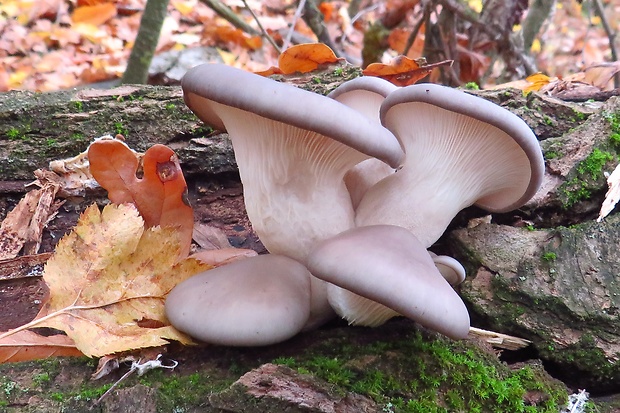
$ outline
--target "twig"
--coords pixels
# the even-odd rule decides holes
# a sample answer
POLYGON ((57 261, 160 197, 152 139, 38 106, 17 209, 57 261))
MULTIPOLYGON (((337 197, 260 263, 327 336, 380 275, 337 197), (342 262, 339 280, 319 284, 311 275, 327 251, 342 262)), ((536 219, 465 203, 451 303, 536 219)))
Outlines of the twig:
POLYGON ((256 22, 262 33, 262 34, 274 48, 277 52, 279 54, 282 52, 273 39, 267 32, 262 25, 260 21, 257 16, 249 6, 246 0, 242 0, 245 7, 250 13, 256 22))
MULTIPOLYGON (((596 14, 600 17, 603 28, 608 38, 611 54, 612 61, 618 61, 618 50, 616 49, 615 40, 617 33, 613 31, 606 17, 601 0, 592 0, 596 14)), ((614 77, 614 87, 619 89, 620 85, 620 73, 616 73, 614 77)))
POLYGON ((415 40, 423 24, 426 19, 426 15, 431 11, 427 4, 425 4, 422 14, 418 22, 417 22, 408 38, 404 49, 402 53, 403 55, 407 56, 407 55, 415 40))
POLYGON ((300 0, 300 1, 292 19, 291 25, 286 37, 283 43, 282 49, 285 50, 288 48, 295 29, 296 24, 299 18, 300 17, 305 6, 306 0, 300 0))
POLYGON ((510 350, 516 350, 527 347, 531 344, 531 341, 517 337, 473 327, 470 327, 469 334, 485 341, 494 347, 510 350))
POLYGON ((342 57, 342 54, 331 39, 323 22, 323 16, 317 7, 313 0, 306 0, 303 15, 303 19, 308 25, 321 43, 323 43, 332 49, 338 57, 342 57))
POLYGON ((199 0, 205 4, 218 14, 218 15, 226 20, 239 29, 249 34, 254 35, 260 34, 251 26, 238 17, 229 7, 217 0, 199 0))
POLYGON ((176 361, 172 360, 172 365, 168 366, 163 364, 160 360, 162 355, 160 353, 155 360, 148 360, 141 364, 141 360, 133 361, 131 366, 129 370, 119 379, 91 406, 89 410, 91 410, 98 405, 119 385, 131 375, 135 372, 140 376, 144 375, 148 371, 157 368, 161 368, 173 370, 179 363, 176 361))

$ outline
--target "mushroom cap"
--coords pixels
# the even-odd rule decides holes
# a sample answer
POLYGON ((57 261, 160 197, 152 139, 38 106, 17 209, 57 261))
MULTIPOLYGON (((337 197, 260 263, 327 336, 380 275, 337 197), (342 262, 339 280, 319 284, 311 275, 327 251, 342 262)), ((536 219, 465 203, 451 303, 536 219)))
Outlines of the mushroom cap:
MULTIPOLYGON (((380 124, 379 111, 382 103, 390 93, 398 89, 395 85, 381 78, 368 76, 356 78, 343 83, 331 92, 327 96, 340 102, 364 115, 380 124)), ((394 173, 394 168, 374 158, 369 158, 355 165, 345 176, 345 183, 349 191, 354 208, 356 208, 366 191, 373 185, 390 174, 394 173)))
POLYGON ((178 284, 169 294, 165 303, 166 316, 172 325, 179 330, 199 340, 214 344, 237 346, 263 346, 283 341, 300 332, 308 319, 310 312, 310 273, 303 265, 287 257, 275 255, 262 255, 237 261, 196 275, 178 284))
MULTIPOLYGON (((526 158, 525 163, 529 165, 528 170, 522 170, 517 177, 514 170, 505 173, 511 173, 507 180, 502 171, 497 172, 498 177, 505 178, 505 185, 500 185, 493 191, 484 195, 476 200, 475 205, 492 212, 506 212, 522 206, 535 194, 542 183, 544 172, 544 160, 538 140, 527 124, 520 118, 504 108, 486 100, 452 88, 433 84, 417 84, 400 89, 390 94, 385 100, 380 111, 381 122, 401 140, 401 136, 396 131, 399 122, 407 122, 405 128, 412 129, 414 133, 420 133, 420 123, 437 120, 415 115, 424 103, 442 110, 439 116, 452 125, 436 125, 437 133, 444 133, 452 126, 471 132, 472 139, 480 139, 479 126, 486 124, 491 125, 495 128, 485 130, 486 137, 485 143, 499 143, 507 146, 514 142, 521 148, 521 157, 526 158), (476 120, 480 123, 472 123, 465 125, 452 121, 449 112, 466 116, 476 120), (398 112, 406 112, 406 116, 401 116, 398 112)), ((498 166, 506 166, 506 171, 511 166, 504 162, 498 162, 498 166)), ((472 163, 471 168, 477 168, 480 166, 472 163)), ((406 149, 407 144, 401 141, 406 149)), ((443 145, 451 145, 448 141, 443 145)))
POLYGON ((389 94, 398 89, 395 85, 381 78, 372 76, 362 76, 343 83, 327 95, 327 96, 340 102, 351 108, 356 110, 371 119, 379 121, 379 111, 382 103, 389 94))
POLYGON ((181 80, 186 105, 204 122, 219 129, 225 130, 226 126, 217 112, 210 103, 214 102, 256 114, 265 118, 299 127, 332 138, 365 154, 383 161, 394 167, 400 165, 404 155, 397 140, 389 131, 362 115, 340 103, 317 94, 300 89, 296 87, 222 64, 203 64, 190 69, 181 80))
POLYGON ((435 265, 443 277, 453 286, 460 284, 466 279, 466 272, 461 263, 452 257, 444 255, 438 255, 430 251, 429 253, 435 265))
POLYGON ((333 284, 386 306, 399 313, 427 327, 453 338, 465 338, 469 330, 469 317, 468 312, 462 300, 438 271, 426 249, 411 232, 401 227, 389 225, 374 225, 354 228, 317 244, 309 256, 307 265, 313 275, 333 284))

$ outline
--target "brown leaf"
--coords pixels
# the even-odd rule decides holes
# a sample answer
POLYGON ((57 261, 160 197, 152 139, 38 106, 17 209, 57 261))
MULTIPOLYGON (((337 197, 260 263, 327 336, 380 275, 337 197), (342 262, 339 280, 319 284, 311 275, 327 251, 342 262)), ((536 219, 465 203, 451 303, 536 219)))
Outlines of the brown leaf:
POLYGON ((23 248, 25 254, 37 254, 41 241, 43 228, 55 215, 62 202, 55 202, 55 197, 60 187, 56 175, 48 171, 38 170, 34 174, 39 178, 33 183, 41 187, 27 193, 13 210, 9 212, 0 225, 0 260, 16 257, 23 248))
POLYGON ((108 196, 111 201, 118 204, 127 203, 135 204, 148 227, 160 226, 176 228, 180 236, 181 246, 180 257, 187 257, 190 249, 194 222, 193 211, 187 198, 187 186, 176 154, 164 145, 154 145, 146 151, 141 161, 143 173, 142 179, 136 176, 140 168, 140 161, 136 153, 120 140, 112 139, 98 139, 89 146, 88 155, 92 175, 102 187, 108 191, 108 196))
POLYGON ((296 72, 307 73, 318 69, 321 65, 338 62, 338 58, 330 48, 324 44, 320 43, 309 43, 292 46, 280 54, 278 62, 279 68, 284 74, 291 74, 296 72))
POLYGON ((170 326, 164 314, 164 300, 167 293, 178 283, 199 272, 212 268, 193 259, 178 260, 179 246, 175 231, 170 228, 153 228, 145 230, 143 222, 133 204, 107 205, 101 213, 96 205, 89 207, 82 215, 74 231, 60 241, 52 258, 47 262, 43 276, 50 289, 50 298, 32 322, 1 335, 0 340, 25 329, 45 326, 65 331, 75 342, 78 349, 88 356, 99 356, 133 349, 166 345, 170 339, 190 344, 190 339, 170 326), (138 323, 144 319, 160 321, 165 326, 160 328, 143 328, 138 323))
POLYGON ((262 40, 260 36, 251 36, 243 32, 242 30, 225 25, 207 25, 204 32, 205 35, 214 38, 218 41, 228 43, 232 43, 250 50, 256 50, 262 47, 262 40))
POLYGON ((0 340, 0 363, 27 361, 52 357, 69 356, 83 356, 84 354, 77 349, 74 342, 69 337, 64 335, 42 336, 31 331, 22 331, 4 338, 0 340))
MULTIPOLYGON (((411 35, 411 29, 395 28, 390 33, 388 37, 388 43, 391 49, 395 50, 398 54, 403 54, 405 48, 410 35, 411 35)), ((413 59, 422 56, 424 44, 424 35, 425 29, 423 23, 416 37, 406 56, 413 59)))
POLYGON ((423 58, 413 60, 405 56, 401 55, 392 60, 391 64, 372 63, 362 72, 366 76, 374 76, 383 78, 398 86, 406 86, 411 85, 428 75, 435 67, 448 66, 452 65, 453 60, 447 60, 431 64, 426 64, 426 60, 423 58))

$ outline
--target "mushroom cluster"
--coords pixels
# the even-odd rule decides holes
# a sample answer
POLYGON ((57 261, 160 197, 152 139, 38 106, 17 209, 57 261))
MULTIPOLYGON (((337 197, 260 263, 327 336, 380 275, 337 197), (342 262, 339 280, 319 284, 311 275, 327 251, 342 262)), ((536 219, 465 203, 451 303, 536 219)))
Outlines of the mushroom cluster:
POLYGON ((493 212, 504 212, 522 206, 536 192, 542 181, 544 164, 537 138, 520 118, 492 103, 450 88, 427 84, 398 88, 378 78, 362 77, 343 84, 326 97, 224 65, 208 64, 192 68, 182 80, 185 103, 203 122, 229 133, 240 173, 248 216, 256 233, 271 254, 252 257, 192 277, 171 290, 166 302, 166 314, 172 325, 198 339, 210 343, 244 346, 264 345, 286 340, 299 332, 318 327, 338 314, 352 324, 376 326, 400 314, 451 338, 464 338, 469 331, 469 317, 466 307, 452 286, 464 280, 465 270, 456 260, 427 251, 461 209, 474 204, 493 212))

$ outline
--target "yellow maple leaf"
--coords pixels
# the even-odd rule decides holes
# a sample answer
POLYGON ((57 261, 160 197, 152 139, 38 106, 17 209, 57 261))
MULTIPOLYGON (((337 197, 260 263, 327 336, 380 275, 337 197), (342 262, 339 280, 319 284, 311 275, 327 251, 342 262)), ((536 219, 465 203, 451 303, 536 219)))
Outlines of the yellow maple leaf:
POLYGON ((88 356, 100 356, 133 349, 165 345, 171 340, 189 344, 191 339, 171 326, 164 315, 164 302, 166 294, 177 284, 197 273, 213 267, 193 259, 185 259, 177 262, 180 247, 174 228, 154 228, 144 229, 144 223, 133 204, 107 205, 101 213, 96 205, 89 207, 82 215, 74 230, 60 241, 54 254, 46 264, 43 277, 50 290, 50 298, 32 322, 1 335, 0 339, 18 331, 34 327, 51 327, 64 331, 75 343, 77 348, 88 356))

